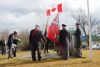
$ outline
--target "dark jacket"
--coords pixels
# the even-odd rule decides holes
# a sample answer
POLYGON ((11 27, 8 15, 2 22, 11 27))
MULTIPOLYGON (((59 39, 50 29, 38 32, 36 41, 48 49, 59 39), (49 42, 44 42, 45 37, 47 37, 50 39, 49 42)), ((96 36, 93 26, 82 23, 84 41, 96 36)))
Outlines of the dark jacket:
POLYGON ((30 44, 39 43, 37 42, 41 41, 41 38, 44 39, 42 34, 41 31, 36 31, 34 28, 30 33, 29 40, 30 44))
POLYGON ((79 48, 80 48, 81 44, 81 40, 80 35, 81 37, 81 32, 79 28, 77 29, 76 30, 74 35, 75 35, 76 42, 76 46, 74 47, 79 48))
POLYGON ((79 28, 77 30, 76 28, 75 34, 74 34, 76 38, 80 38, 81 34, 81 32, 79 28))
POLYGON ((65 45, 67 45, 67 41, 66 38, 70 39, 69 38, 69 34, 67 30, 65 29, 61 29, 63 30, 60 30, 59 36, 59 40, 60 44, 65 45))
POLYGON ((13 34, 10 34, 8 38, 7 46, 11 47, 12 43, 13 45, 13 39, 14 41, 13 36, 13 34))
POLYGON ((5 46, 6 44, 5 45, 5 40, 1 40, 0 43, 1 46, 5 46))

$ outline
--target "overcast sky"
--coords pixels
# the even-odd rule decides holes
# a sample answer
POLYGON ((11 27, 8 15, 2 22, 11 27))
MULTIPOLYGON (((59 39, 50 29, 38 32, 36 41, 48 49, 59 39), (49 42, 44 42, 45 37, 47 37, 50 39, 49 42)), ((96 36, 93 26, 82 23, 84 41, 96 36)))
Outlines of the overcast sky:
MULTIPOLYGON (((36 24, 40 25, 41 28, 45 28, 45 26, 47 19, 46 14, 46 10, 49 8, 53 8, 51 7, 58 5, 56 4, 62 3, 63 5, 63 13, 60 13, 60 21, 61 25, 63 23, 67 24, 67 26, 73 26, 75 23, 75 21, 71 18, 70 13, 70 11, 72 11, 76 10, 80 8, 85 9, 83 10, 87 11, 87 6, 86 4, 87 0, 66 0, 66 6, 65 4, 65 0, 0 0, 0 31, 5 30, 24 30, 26 29, 31 30, 36 24), (66 17, 65 14, 65 5, 66 7, 66 17)), ((93 16, 99 20, 100 20, 100 0, 90 0, 90 12, 93 16)), ((54 16, 49 17, 52 18, 54 16)), ((51 20, 53 19, 49 19, 51 20)))

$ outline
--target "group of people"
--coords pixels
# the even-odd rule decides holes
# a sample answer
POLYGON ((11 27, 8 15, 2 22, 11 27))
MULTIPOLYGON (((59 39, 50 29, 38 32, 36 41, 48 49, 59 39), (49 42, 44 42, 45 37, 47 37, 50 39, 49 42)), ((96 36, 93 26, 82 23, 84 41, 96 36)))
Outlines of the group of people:
MULTIPOLYGON (((44 44, 45 46, 45 52, 44 50, 45 54, 47 52, 48 54, 48 45, 50 41, 51 40, 47 37, 44 37, 44 36, 40 30, 40 28, 37 24, 35 28, 36 29, 31 30, 29 37, 29 41, 31 49, 31 52, 32 60, 35 61, 37 60, 36 57, 37 55, 38 60, 42 60, 41 59, 41 51, 40 48, 41 50, 41 45, 44 44)), ((56 44, 57 44, 58 50, 57 50, 59 54, 63 60, 67 60, 69 55, 68 56, 69 52, 68 53, 69 49, 70 37, 70 34, 68 30, 66 30, 66 25, 64 24, 62 24, 62 28, 59 32, 59 34, 58 43, 53 43, 56 44)), ((17 34, 17 33, 15 30, 13 33, 9 35, 7 43, 8 51, 8 59, 11 58, 16 57, 16 51, 18 43, 17 34)), ((80 35, 81 37, 81 32, 79 26, 78 22, 77 24, 76 22, 76 30, 74 34, 73 34, 75 38, 75 43, 74 41, 75 45, 76 46, 74 46, 76 50, 75 49, 76 53, 76 57, 82 57, 81 46, 81 40, 80 35)), ((0 43, 1 44, 4 46, 5 45, 3 41, 3 39, 0 43)))
POLYGON ((4 38, 0 41, 1 53, 3 55, 7 53, 8 53, 8 59, 11 58, 16 57, 16 54, 17 46, 19 43, 20 42, 17 38, 17 32, 15 31, 9 35, 7 43, 4 39, 4 38))
MULTIPOLYGON (((36 53, 37 55, 38 60, 41 60, 41 51, 39 46, 41 45, 41 41, 43 43, 45 43, 47 49, 47 53, 48 51, 48 46, 47 45, 49 41, 48 42, 49 39, 44 37, 41 32, 40 29, 40 28, 37 24, 35 28, 36 29, 34 29, 30 32, 29 41, 31 46, 31 50, 32 60, 35 61, 36 61, 36 53), (47 43, 44 42, 46 41, 47 43), (37 50, 37 54, 36 52, 37 50)), ((67 29, 66 31, 66 25, 64 24, 62 24, 62 28, 59 33, 59 37, 58 41, 60 42, 56 43, 60 45, 58 45, 59 49, 58 49, 60 53, 60 57, 61 56, 63 60, 67 60, 68 58, 68 54, 69 48, 68 50, 70 39, 70 33, 69 33, 67 29)), ((81 34, 80 27, 79 29, 79 25, 80 24, 76 23, 76 30, 74 34, 75 38, 75 43, 76 53, 76 57, 82 57, 81 46, 81 37, 80 39, 81 34)))

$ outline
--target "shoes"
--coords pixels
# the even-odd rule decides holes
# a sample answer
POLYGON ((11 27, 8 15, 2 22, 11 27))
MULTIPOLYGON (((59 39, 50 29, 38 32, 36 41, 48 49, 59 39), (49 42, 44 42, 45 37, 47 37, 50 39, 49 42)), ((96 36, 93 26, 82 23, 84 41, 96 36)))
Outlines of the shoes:
POLYGON ((33 62, 37 60, 36 59, 32 59, 33 62))
POLYGON ((76 58, 82 58, 82 56, 76 56, 76 58))
POLYGON ((8 59, 12 58, 13 57, 8 57, 8 59))
POLYGON ((64 58, 61 60, 68 60, 68 58, 64 58))
POLYGON ((39 62, 41 59, 41 57, 39 57, 38 60, 39 62))

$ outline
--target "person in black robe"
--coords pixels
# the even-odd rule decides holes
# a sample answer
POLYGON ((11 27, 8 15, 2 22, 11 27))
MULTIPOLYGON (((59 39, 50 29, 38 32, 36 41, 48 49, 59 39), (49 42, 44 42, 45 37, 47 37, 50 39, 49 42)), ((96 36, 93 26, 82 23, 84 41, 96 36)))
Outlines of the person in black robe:
POLYGON ((59 37, 60 48, 62 59, 66 60, 67 58, 68 60, 68 45, 67 40, 69 39, 69 35, 67 34, 69 34, 67 30, 65 29, 66 25, 64 24, 62 24, 62 30, 60 30, 59 37))
POLYGON ((81 46, 81 37, 80 39, 81 35, 81 31, 79 27, 79 23, 76 23, 76 30, 74 36, 75 34, 75 38, 76 44, 75 42, 76 53, 76 57, 82 57, 81 46))

